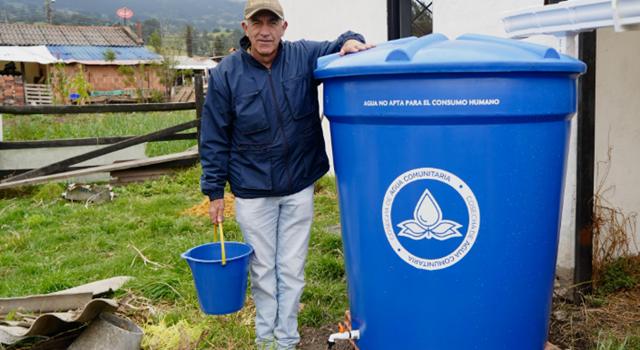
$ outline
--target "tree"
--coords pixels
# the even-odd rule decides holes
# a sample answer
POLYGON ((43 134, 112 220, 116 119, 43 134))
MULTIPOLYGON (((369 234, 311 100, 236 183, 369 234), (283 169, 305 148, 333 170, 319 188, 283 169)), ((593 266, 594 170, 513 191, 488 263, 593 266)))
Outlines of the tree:
POLYGON ((205 56, 210 55, 213 51, 213 42, 210 38, 210 33, 205 32, 201 32, 195 37, 198 40, 194 40, 194 52, 196 55, 205 56))
POLYGON ((217 34, 214 38, 213 43, 213 56, 222 56, 226 54, 225 42, 224 41, 221 34, 217 34))
POLYGON ((154 51, 159 54, 161 54, 162 48, 162 38, 159 31, 155 31, 150 35, 149 39, 148 44, 153 47, 154 51))
POLYGON ((151 35, 155 32, 160 33, 161 31, 161 24, 159 20, 155 18, 151 18, 146 20, 142 22, 142 37, 144 41, 144 42, 149 43, 151 35))
POLYGON ((194 49, 193 32, 193 28, 191 25, 187 25, 186 28, 185 38, 187 55, 188 57, 192 57, 193 55, 194 49))
POLYGON ((167 52, 163 53, 163 59, 161 63, 157 65, 159 75, 161 84, 165 87, 165 98, 168 99, 171 97, 171 89, 175 82, 177 74, 176 66, 178 62, 174 56, 167 52))
POLYGON ((77 95, 76 104, 83 105, 89 101, 90 96, 90 92, 93 88, 91 84, 87 80, 85 73, 84 68, 82 64, 80 64, 75 75, 73 77, 70 82, 70 86, 72 91, 74 91, 77 95))
POLYGON ((69 79, 66 72, 64 63, 56 63, 53 68, 49 81, 53 88, 53 98, 55 104, 67 104, 69 97, 69 79))
POLYGON ((225 47, 228 49, 234 48, 238 49, 239 47, 239 43, 240 39, 244 36, 244 34, 241 30, 237 29, 236 29, 232 31, 229 31, 227 36, 226 37, 225 47))

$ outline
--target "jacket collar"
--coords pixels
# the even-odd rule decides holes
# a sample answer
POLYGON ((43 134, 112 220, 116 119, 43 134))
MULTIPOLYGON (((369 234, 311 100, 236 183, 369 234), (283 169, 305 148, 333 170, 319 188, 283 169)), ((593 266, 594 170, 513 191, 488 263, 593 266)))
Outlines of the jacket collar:
MULTIPOLYGON (((245 36, 239 41, 241 49, 242 57, 246 59, 249 63, 255 66, 266 70, 267 68, 263 65, 250 54, 248 50, 251 45, 249 38, 245 36)), ((274 60, 272 64, 272 69, 278 64, 281 59, 282 53, 284 47, 282 41, 279 44, 278 51, 274 60)))

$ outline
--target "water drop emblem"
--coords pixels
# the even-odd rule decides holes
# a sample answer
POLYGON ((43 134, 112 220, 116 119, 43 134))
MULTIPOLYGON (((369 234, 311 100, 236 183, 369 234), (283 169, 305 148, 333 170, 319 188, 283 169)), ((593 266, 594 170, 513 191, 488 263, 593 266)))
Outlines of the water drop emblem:
POLYGON ((426 189, 420 198, 414 211, 414 219, 404 221, 397 225, 401 230, 398 234, 399 236, 409 238, 413 240, 432 239, 443 241, 458 237, 464 237, 458 230, 463 226, 456 222, 448 220, 443 220, 443 215, 440 206, 433 195, 426 189))
MULTIPOLYGON (((434 271, 446 269, 462 261, 472 249, 479 233, 481 220, 480 206, 471 187, 455 174, 440 168, 423 167, 409 170, 397 176, 389 185, 381 204, 382 227, 386 238, 394 254, 416 269, 434 271), (446 201, 439 202, 437 197, 430 191, 435 189, 432 183, 438 183, 446 186, 457 193, 459 197, 450 195, 446 201), (426 253, 414 247, 418 245, 439 247, 446 255, 432 258, 419 255, 426 253), (412 184, 422 184, 422 192, 414 192, 415 185, 410 187, 410 202, 394 207, 394 202, 400 197, 404 203, 407 196, 401 194, 412 184), (459 221, 465 220, 465 226, 446 218, 454 218, 459 221), (466 208, 464 214, 460 205, 461 200, 466 208), (448 244, 437 244, 445 240, 448 244), (406 244, 415 251, 408 250, 406 244), (394 209, 397 213, 394 217, 394 209)), ((440 191, 434 193, 440 196, 440 191)))
POLYGON ((428 189, 422 195, 414 212, 414 217, 422 226, 427 228, 432 227, 436 224, 442 220, 442 212, 440 207, 428 189))

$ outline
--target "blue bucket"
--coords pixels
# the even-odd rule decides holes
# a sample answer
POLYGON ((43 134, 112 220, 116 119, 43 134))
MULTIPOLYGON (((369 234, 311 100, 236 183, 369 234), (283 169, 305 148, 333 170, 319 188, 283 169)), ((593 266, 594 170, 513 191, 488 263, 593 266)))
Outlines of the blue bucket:
POLYGON ((233 313, 242 309, 246 294, 248 269, 250 258, 253 252, 252 247, 244 243, 236 242, 228 242, 224 244, 226 251, 226 265, 222 265, 221 252, 221 244, 217 242, 194 247, 180 256, 186 260, 191 269, 201 309, 205 314, 214 315, 221 315, 233 313))

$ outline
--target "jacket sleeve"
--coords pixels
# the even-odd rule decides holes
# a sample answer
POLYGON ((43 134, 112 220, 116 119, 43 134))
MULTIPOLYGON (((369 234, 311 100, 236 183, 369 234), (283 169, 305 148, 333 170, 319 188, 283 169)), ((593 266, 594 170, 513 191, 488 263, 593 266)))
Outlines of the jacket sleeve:
POLYGON ((210 71, 209 86, 202 114, 201 121, 200 154, 202 168, 201 185, 202 192, 212 200, 224 198, 224 190, 228 177, 228 164, 231 145, 231 134, 230 126, 232 118, 232 103, 228 89, 222 74, 219 70, 214 68, 210 71))
POLYGON ((341 35, 334 41, 325 41, 321 42, 304 40, 301 41, 304 46, 309 50, 310 56, 309 58, 312 65, 312 67, 316 68, 317 60, 320 57, 331 54, 339 52, 343 45, 349 40, 354 39, 359 41, 365 44, 365 39, 362 35, 355 33, 351 31, 347 31, 341 35))

